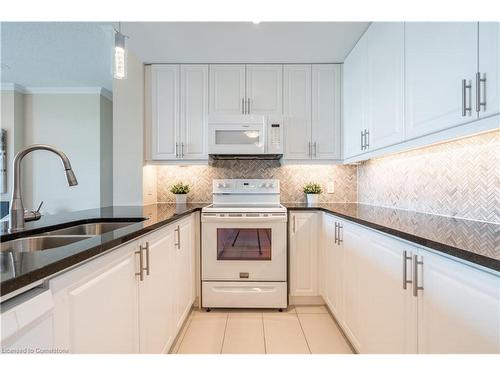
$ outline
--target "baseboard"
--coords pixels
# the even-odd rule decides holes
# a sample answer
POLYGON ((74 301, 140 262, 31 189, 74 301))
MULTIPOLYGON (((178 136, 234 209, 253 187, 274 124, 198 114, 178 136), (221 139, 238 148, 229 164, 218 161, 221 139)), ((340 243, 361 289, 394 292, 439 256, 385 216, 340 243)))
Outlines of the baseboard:
POLYGON ((292 305, 325 305, 325 303, 322 297, 320 296, 289 296, 289 304, 292 305))

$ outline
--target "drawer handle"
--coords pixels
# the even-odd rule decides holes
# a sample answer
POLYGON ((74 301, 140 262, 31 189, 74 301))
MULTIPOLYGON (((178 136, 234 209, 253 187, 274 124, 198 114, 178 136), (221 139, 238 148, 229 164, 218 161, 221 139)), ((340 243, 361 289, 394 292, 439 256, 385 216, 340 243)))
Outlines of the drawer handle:
POLYGON ((413 282, 413 295, 418 298, 418 291, 424 289, 423 286, 418 286, 418 266, 421 265, 423 266, 423 260, 419 261, 417 255, 414 255, 413 266, 414 279, 413 282))
POLYGON ((247 272, 240 272, 239 275, 240 278, 248 279, 249 277, 249 273, 247 272))

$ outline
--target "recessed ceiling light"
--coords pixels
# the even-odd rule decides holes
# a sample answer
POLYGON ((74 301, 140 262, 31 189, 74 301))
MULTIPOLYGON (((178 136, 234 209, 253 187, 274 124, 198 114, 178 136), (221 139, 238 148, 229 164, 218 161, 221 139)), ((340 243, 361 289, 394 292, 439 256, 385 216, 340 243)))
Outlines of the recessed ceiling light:
POLYGON ((260 21, 252 21, 252 23, 256 25, 260 23, 260 21))

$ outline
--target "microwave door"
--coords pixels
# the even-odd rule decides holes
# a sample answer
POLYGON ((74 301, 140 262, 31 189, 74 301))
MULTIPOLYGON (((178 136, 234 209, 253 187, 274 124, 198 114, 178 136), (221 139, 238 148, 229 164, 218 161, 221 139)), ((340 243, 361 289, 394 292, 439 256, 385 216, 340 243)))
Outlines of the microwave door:
POLYGON ((265 135, 262 126, 256 125, 239 125, 229 126, 225 125, 223 126, 214 126, 210 128, 210 148, 209 152, 212 154, 259 154, 264 153, 265 135))

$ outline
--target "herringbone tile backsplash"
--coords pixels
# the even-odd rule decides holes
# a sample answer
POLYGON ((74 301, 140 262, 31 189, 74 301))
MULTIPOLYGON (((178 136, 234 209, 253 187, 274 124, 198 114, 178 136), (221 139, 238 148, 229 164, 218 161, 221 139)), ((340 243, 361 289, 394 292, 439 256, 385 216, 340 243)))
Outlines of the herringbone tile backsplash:
POLYGON ((500 131, 495 131, 434 146, 367 161, 358 166, 358 198, 359 202, 377 205, 472 219, 500 223, 500 131))
POLYGON ((212 202, 212 180, 227 178, 275 178, 280 180, 281 186, 281 201, 286 202, 305 202, 305 195, 302 191, 302 186, 308 182, 316 182, 321 184, 324 190, 320 197, 321 202, 355 202, 357 199, 356 166, 330 165, 289 165, 281 166, 278 161, 255 161, 216 161, 212 166, 202 165, 195 165, 183 167, 179 166, 157 166, 157 194, 158 202, 175 202, 175 197, 169 190, 170 186, 176 182, 181 181, 190 185, 192 189, 188 196, 188 201, 195 202, 212 202), (335 182, 334 194, 326 194, 327 182, 335 182))
POLYGON ((321 183, 324 190, 320 197, 321 202, 359 202, 375 205, 500 223, 500 130, 421 149, 367 161, 358 166, 326 165, 289 165, 281 166, 277 161, 218 161, 213 166, 195 165, 186 167, 174 166, 157 166, 157 202, 172 202, 176 199, 169 191, 170 186, 177 181, 182 181, 191 185, 192 189, 187 198, 192 202, 211 202, 212 180, 224 178, 276 178, 281 180, 281 197, 283 202, 305 202, 305 196, 302 192, 302 186, 309 181, 321 183), (325 193, 328 181, 335 181, 335 191, 332 195, 325 193))

